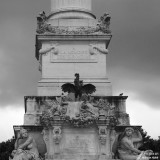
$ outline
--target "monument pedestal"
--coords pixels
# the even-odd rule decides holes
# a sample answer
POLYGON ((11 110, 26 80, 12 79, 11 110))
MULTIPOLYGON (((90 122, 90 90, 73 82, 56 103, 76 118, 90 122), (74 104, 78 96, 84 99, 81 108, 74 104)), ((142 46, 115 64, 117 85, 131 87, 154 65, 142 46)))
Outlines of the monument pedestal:
POLYGON ((130 125, 129 116, 126 112, 126 106, 125 102, 127 98, 126 96, 112 96, 112 86, 108 74, 108 60, 107 56, 108 52, 108 46, 112 37, 110 29, 110 16, 106 13, 97 20, 95 16, 91 13, 91 0, 51 0, 51 14, 46 16, 44 12, 40 13, 37 19, 36 52, 36 57, 39 62, 39 69, 42 76, 37 87, 38 96, 29 96, 25 97, 25 105, 24 126, 14 126, 15 136, 17 137, 20 132, 20 128, 23 127, 26 134, 28 131, 35 141, 40 155, 46 160, 111 160, 114 156, 112 150, 114 142, 119 134, 123 132, 125 127, 130 125), (66 94, 62 94, 62 90, 66 94))
POLYGON ((93 96, 89 98, 90 100, 84 103, 84 101, 79 101, 75 102, 69 101, 64 101, 64 97, 34 96, 25 97, 25 107, 24 126, 15 126, 14 128, 16 136, 19 133, 20 127, 26 128, 34 138, 36 140, 38 147, 40 153, 46 157, 46 160, 59 159, 73 159, 82 160, 87 159, 91 160, 96 159, 103 159, 107 160, 112 158, 112 154, 111 149, 115 138, 117 134, 116 129, 117 126, 124 126, 129 125, 129 118, 125 111, 125 102, 127 97, 120 96, 114 97, 115 96, 101 97, 93 96))
POLYGON ((40 65, 40 69, 42 73, 42 78, 40 82, 39 80, 38 87, 38 96, 58 96, 62 94, 61 86, 65 83, 73 83, 74 79, 74 74, 79 73, 84 83, 90 83, 96 86, 96 91, 95 95, 102 96, 112 96, 112 89, 111 83, 108 78, 107 65, 106 67, 107 55, 106 47, 109 43, 112 35, 73 35, 75 36, 67 35, 56 35, 50 34, 52 35, 37 35, 37 46, 41 46, 41 49, 36 51, 36 56, 39 61, 40 65), (48 52, 43 52, 52 47, 54 47, 54 49, 48 52))

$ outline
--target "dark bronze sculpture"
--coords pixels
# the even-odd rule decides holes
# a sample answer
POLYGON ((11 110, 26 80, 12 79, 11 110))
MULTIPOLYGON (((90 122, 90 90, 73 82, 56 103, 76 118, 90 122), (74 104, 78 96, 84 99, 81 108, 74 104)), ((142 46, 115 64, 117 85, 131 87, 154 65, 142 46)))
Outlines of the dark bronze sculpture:
POLYGON ((77 72, 75 75, 76 78, 74 80, 74 84, 68 83, 62 85, 61 87, 63 92, 74 93, 75 93, 75 98, 79 98, 79 100, 82 96, 82 94, 91 94, 96 91, 96 87, 94 85, 90 84, 83 85, 83 81, 81 80, 79 80, 79 75, 77 72))

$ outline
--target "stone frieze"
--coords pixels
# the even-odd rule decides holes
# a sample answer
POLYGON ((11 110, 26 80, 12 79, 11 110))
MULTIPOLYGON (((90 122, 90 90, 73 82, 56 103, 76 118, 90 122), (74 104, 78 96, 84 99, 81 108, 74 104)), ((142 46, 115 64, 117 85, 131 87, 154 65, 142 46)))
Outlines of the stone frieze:
POLYGON ((42 104, 45 105, 45 109, 42 111, 41 120, 41 125, 45 127, 45 128, 49 128, 53 126, 55 120, 62 120, 74 126, 75 127, 86 127, 95 123, 99 120, 106 120, 106 118, 109 123, 107 124, 114 127, 117 123, 117 118, 115 113, 115 107, 108 102, 107 100, 103 99, 99 99, 97 100, 90 98, 90 100, 86 101, 79 101, 75 102, 71 101, 62 101, 64 100, 64 96, 60 101, 54 100, 47 101, 43 101, 42 104))

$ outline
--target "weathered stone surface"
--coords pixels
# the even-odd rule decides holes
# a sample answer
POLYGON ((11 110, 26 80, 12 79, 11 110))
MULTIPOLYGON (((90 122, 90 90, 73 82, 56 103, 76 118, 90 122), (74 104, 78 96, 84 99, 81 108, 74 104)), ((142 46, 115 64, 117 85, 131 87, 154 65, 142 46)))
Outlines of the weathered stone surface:
POLYGON ((112 96, 112 87, 108 73, 108 46, 112 37, 110 29, 110 20, 111 18, 107 12, 98 19, 91 13, 91 0, 51 0, 51 13, 47 16, 44 11, 38 15, 37 20, 36 51, 36 57, 39 62, 39 69, 41 73, 41 78, 38 83, 37 96, 29 96, 25 97, 25 105, 24 126, 14 126, 15 136, 17 137, 21 127, 26 128, 36 141, 39 151, 45 160, 111 160, 115 156, 112 151, 112 148, 117 137, 124 131, 126 127, 130 126, 129 116, 126 112, 126 102, 127 96, 112 96), (70 86, 74 86, 74 91, 64 89, 67 82, 70 86), (88 92, 83 88, 86 84, 92 86, 88 92), (80 76, 76 82, 74 76, 79 74, 80 76))
MULTIPOLYGON (((99 37, 100 39, 98 42, 97 39, 90 41, 87 36, 84 37, 85 41, 81 40, 69 41, 65 41, 64 37, 61 37, 61 40, 57 41, 54 36, 50 36, 46 37, 49 41, 46 43, 43 39, 43 37, 39 36, 39 40, 41 41, 42 45, 41 52, 47 50, 54 45, 54 49, 44 54, 39 54, 37 51, 37 58, 39 59, 42 75, 42 79, 38 85, 38 96, 57 96, 62 93, 60 88, 63 84, 72 81, 73 83, 74 75, 75 73, 79 73, 84 81, 84 83, 92 83, 97 86, 97 90, 94 95, 104 96, 108 96, 112 95, 111 83, 108 79, 107 62, 107 57, 106 42, 108 45, 110 37, 99 37), (105 41, 102 39, 105 38, 105 41)), ((74 37, 71 38, 74 40, 74 37)))
MULTIPOLYGON (((120 96, 114 97, 113 96, 107 97, 95 97, 97 96, 88 97, 88 101, 82 101, 74 102, 73 99, 68 99, 67 95, 64 97, 42 97, 36 97, 38 96, 32 97, 25 97, 25 104, 26 108, 25 109, 26 111, 24 121, 24 125, 44 125, 44 127, 51 127, 57 119, 63 121, 72 125, 76 127, 83 127, 88 126, 92 124, 97 124, 97 120, 109 120, 108 124, 112 126, 119 125, 129 125, 129 117, 125 109, 125 101, 127 97, 120 96), (33 107, 31 112, 30 113, 31 107, 33 107)), ((103 124, 107 124, 106 122, 103 124)))

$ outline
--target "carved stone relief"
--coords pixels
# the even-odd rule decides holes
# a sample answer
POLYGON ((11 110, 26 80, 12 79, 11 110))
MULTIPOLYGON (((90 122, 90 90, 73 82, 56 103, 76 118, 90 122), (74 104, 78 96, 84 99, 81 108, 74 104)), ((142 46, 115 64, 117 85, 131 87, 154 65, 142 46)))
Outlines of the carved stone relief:
POLYGON ((101 145, 105 145, 106 144, 107 132, 106 127, 99 127, 99 138, 101 145))
POLYGON ((43 135, 43 139, 46 145, 47 152, 49 152, 50 148, 49 143, 49 130, 45 129, 44 128, 41 134, 43 135))
POLYGON ((53 135, 54 149, 54 153, 56 154, 60 153, 60 142, 62 137, 61 133, 62 135, 61 130, 62 129, 58 126, 55 126, 53 130, 53 135))
POLYGON ((47 18, 44 12, 42 12, 37 18, 37 32, 38 34, 42 34, 49 33, 62 35, 61 34, 67 35, 71 35, 76 34, 80 35, 97 34, 109 34, 112 32, 109 30, 110 22, 110 16, 106 13, 102 16, 101 17, 98 22, 96 26, 89 27, 89 26, 74 27, 66 26, 51 26, 51 25, 47 23, 47 18))
POLYGON ((54 127, 53 132, 53 139, 55 143, 55 144, 59 144, 62 137, 61 134, 61 128, 59 127, 54 127))
POLYGON ((58 47, 58 43, 56 42, 50 42, 49 46, 45 47, 47 46, 43 47, 45 46, 41 46, 41 48, 39 48, 39 56, 38 54, 39 58, 39 69, 41 72, 42 68, 42 55, 45 55, 46 56, 50 53, 56 55, 57 55, 59 51, 58 47))
POLYGON ((63 154, 73 156, 75 157, 75 155, 78 156, 80 155, 82 157, 88 155, 96 155, 98 150, 96 138, 94 132, 86 132, 85 130, 81 130, 78 134, 74 129, 75 132, 67 134, 64 134, 64 139, 62 149, 63 154))
POLYGON ((99 21, 97 22, 100 22, 96 25, 98 26, 100 31, 104 33, 110 33, 111 32, 109 28, 110 26, 110 20, 111 18, 108 13, 104 13, 104 15, 100 17, 99 21))
POLYGON ((69 123, 76 127, 86 127, 93 124, 94 123, 98 120, 106 119, 107 123, 108 126, 109 124, 112 128, 113 127, 117 124, 117 118, 115 114, 115 107, 109 103, 106 99, 100 99, 95 101, 94 99, 86 100, 77 102, 63 101, 66 100, 64 97, 65 96, 61 97, 61 100, 51 100, 46 100, 41 103, 41 105, 45 105, 45 109, 42 111, 41 122, 41 126, 42 124, 45 128, 49 128, 52 127, 55 119, 63 120, 67 123, 69 123))

